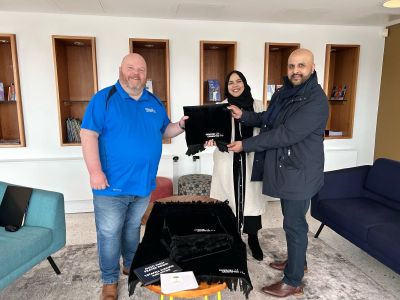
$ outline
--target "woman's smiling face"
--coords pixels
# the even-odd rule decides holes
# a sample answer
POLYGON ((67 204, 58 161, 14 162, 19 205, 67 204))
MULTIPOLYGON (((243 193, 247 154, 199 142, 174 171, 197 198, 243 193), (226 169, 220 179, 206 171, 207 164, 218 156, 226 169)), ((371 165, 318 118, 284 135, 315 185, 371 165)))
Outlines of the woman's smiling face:
POLYGON ((230 76, 228 83, 228 91, 233 97, 237 97, 239 96, 243 93, 244 89, 244 84, 242 80, 237 73, 232 73, 230 76))

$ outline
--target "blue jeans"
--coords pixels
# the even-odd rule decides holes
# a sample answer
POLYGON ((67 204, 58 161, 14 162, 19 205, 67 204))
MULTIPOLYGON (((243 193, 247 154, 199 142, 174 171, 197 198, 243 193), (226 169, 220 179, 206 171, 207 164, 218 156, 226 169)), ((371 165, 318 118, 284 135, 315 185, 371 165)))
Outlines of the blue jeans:
POLYGON ((116 197, 108 196, 95 196, 93 200, 97 235, 97 241, 101 278, 104 284, 110 284, 117 283, 119 278, 120 264, 120 256, 122 255, 124 269, 125 267, 129 269, 139 243, 140 237, 140 233, 141 219, 148 207, 150 196, 143 197, 131 196, 120 196, 116 197))

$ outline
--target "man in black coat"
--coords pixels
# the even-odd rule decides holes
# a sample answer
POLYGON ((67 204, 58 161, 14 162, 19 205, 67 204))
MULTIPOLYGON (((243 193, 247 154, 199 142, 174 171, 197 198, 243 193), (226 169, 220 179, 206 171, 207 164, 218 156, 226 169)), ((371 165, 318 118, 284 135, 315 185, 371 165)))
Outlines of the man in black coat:
POLYGON ((235 152, 255 152, 252 174, 252 181, 263 181, 263 194, 281 199, 282 210, 284 218, 283 225, 286 236, 288 257, 287 261, 274 262, 269 265, 277 270, 284 270, 283 280, 262 289, 265 293, 280 297, 285 297, 291 295, 301 295, 303 291, 302 279, 307 268, 306 258, 308 225, 305 216, 309 208, 311 197, 317 193, 323 184, 324 154, 323 144, 325 128, 329 113, 327 97, 318 82, 312 52, 306 49, 298 49, 291 53, 288 60, 288 75, 284 79, 284 86, 274 93, 267 111, 260 113, 242 111, 234 105, 229 107, 233 117, 240 120, 244 125, 261 127, 260 134, 228 145, 229 150, 235 152))

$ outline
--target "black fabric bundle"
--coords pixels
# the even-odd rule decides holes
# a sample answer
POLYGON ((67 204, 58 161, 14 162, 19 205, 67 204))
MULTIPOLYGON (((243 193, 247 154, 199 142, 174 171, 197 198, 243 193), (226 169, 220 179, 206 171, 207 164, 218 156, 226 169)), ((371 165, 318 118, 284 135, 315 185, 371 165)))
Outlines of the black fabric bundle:
MULTIPOLYGON (((190 202, 174 202, 164 203, 156 202, 148 219, 144 236, 137 250, 131 266, 131 270, 170 257, 171 253, 163 244, 170 235, 165 236, 166 225, 169 231, 180 235, 175 243, 175 247, 182 247, 185 242, 191 249, 195 243, 200 243, 202 249, 201 254, 188 250, 191 259, 183 259, 177 264, 185 271, 193 271, 197 280, 209 283, 221 283, 225 282, 230 290, 240 289, 247 299, 253 287, 248 273, 247 264, 246 246, 241 239, 236 227, 235 216, 227 203, 218 201, 214 203, 190 202), (206 235, 203 229, 215 230, 215 237, 210 237, 211 234, 206 235), (218 245, 216 250, 206 247, 214 247, 209 239, 216 241, 218 245), (197 238, 191 233, 195 229, 200 229, 197 238), (180 237, 191 235, 186 241, 180 237), (230 235, 230 241, 226 241, 226 235, 230 235), (199 227, 201 218, 205 222, 199 227), (227 245, 229 249, 220 250, 227 245)), ((131 271, 129 277, 129 295, 132 295, 139 281, 135 274, 131 271)), ((186 250, 180 251, 187 258, 186 250)), ((169 244, 174 243, 173 238, 169 244)))
POLYGON ((163 232, 163 242, 170 252, 170 258, 178 263, 221 252, 231 249, 233 242, 233 238, 224 228, 218 216, 211 214, 200 214, 196 212, 189 216, 177 216, 165 218, 163 232), (186 224, 186 226, 182 226, 182 224, 186 224))
POLYGON ((211 105, 187 106, 183 107, 184 115, 189 117, 189 119, 185 121, 186 141, 188 148, 186 154, 190 156, 204 150, 204 144, 207 140, 214 139, 219 150, 223 152, 228 152, 227 146, 231 141, 231 134, 232 130, 231 119, 231 113, 227 108, 230 104, 213 104, 211 105))

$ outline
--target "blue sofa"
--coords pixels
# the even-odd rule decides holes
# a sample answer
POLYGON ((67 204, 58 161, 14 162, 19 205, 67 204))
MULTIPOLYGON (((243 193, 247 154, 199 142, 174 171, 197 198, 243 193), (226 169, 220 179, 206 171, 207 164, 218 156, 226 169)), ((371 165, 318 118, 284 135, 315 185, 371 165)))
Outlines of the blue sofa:
POLYGON ((372 166, 362 166, 327 172, 325 174, 325 184, 319 193, 311 199, 311 215, 322 223, 315 236, 317 238, 325 224, 326 225, 345 238, 362 249, 381 262, 396 272, 400 274, 400 162, 382 158, 376 160, 372 166))
MULTIPOLYGON (((7 232, 4 227, 0 227, 0 290, 4 288, 33 267, 43 260, 47 258, 56 273, 60 275, 60 272, 50 255, 54 253, 65 245, 66 239, 65 217, 64 210, 64 199, 62 194, 45 190, 33 189, 30 200, 27 213, 24 224, 17 232, 7 232)), ((0 204, 2 200, 8 184, 0 181, 0 204)))

